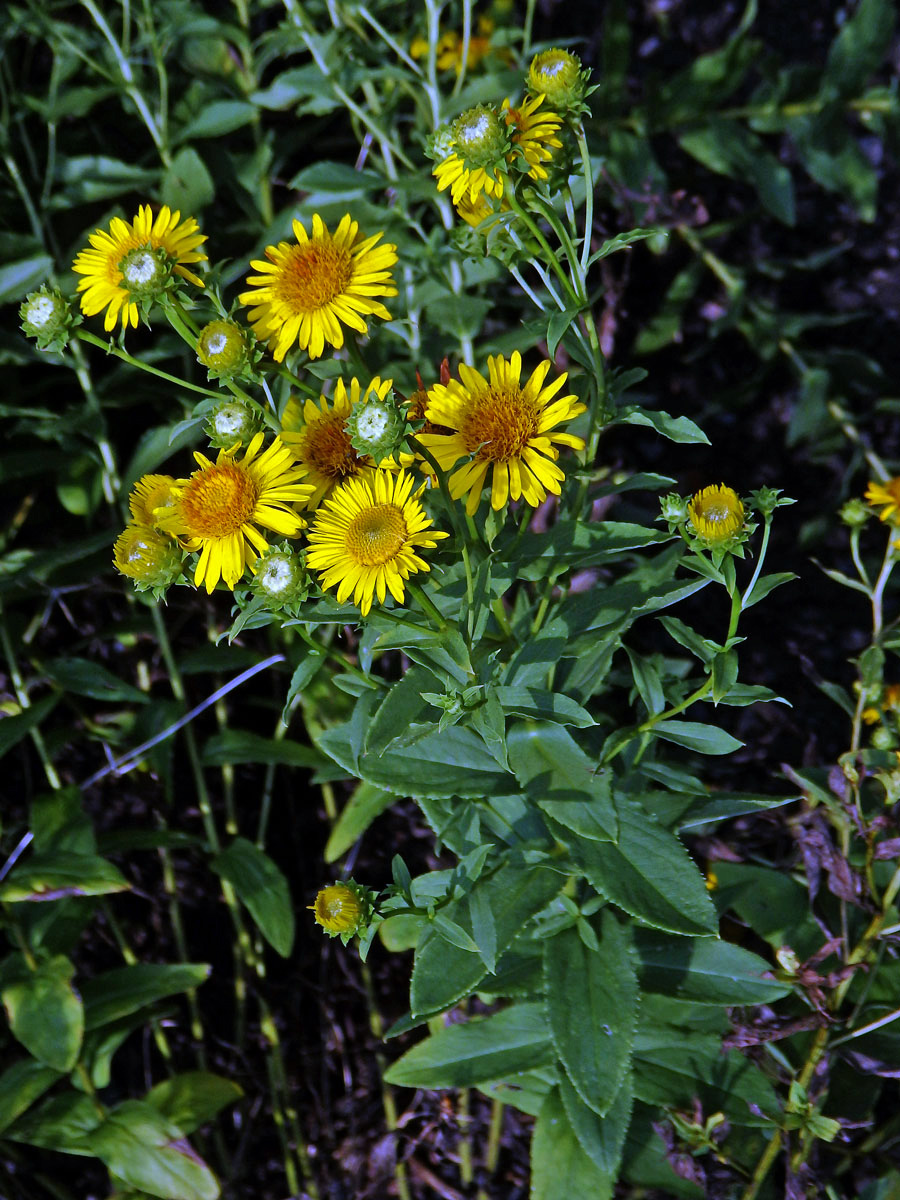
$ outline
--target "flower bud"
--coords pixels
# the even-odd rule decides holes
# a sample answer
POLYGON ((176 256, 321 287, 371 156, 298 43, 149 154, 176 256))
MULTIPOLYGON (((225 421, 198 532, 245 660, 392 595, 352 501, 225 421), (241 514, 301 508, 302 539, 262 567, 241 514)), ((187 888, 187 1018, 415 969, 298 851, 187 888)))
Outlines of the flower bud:
POLYGON ((72 314, 68 302, 58 289, 51 289, 45 283, 38 291, 28 294, 19 309, 22 330, 27 336, 35 338, 39 349, 61 351, 68 342, 71 328, 80 323, 81 318, 72 314))
POLYGON ((239 375, 248 364, 250 357, 247 333, 236 321, 218 319, 209 323, 201 330, 196 349, 199 362, 206 367, 212 376, 227 378, 239 375))
POLYGON ((151 590, 157 592, 166 588, 174 582, 181 573, 182 555, 177 543, 171 538, 150 526, 134 523, 127 526, 116 541, 114 548, 114 564, 119 571, 131 579, 138 591, 151 590))
POLYGON ((676 493, 671 493, 661 500, 661 518, 665 520, 674 526, 680 525, 686 521, 688 516, 687 502, 684 498, 676 493))
POLYGON ((455 151, 469 167, 488 167, 504 164, 511 145, 511 133, 504 118, 495 110, 484 105, 479 105, 464 112, 453 122, 452 128, 455 151))
POLYGON ((872 514, 871 510, 861 498, 854 497, 845 502, 839 511, 840 518, 849 528, 861 528, 868 520, 872 514))
POLYGON ((569 112, 578 113, 583 110, 590 76, 590 70, 583 70, 580 58, 564 49, 554 48, 537 53, 529 66, 527 89, 534 94, 545 94, 549 108, 561 114, 569 112))
POLYGON ((250 405, 239 399, 228 399, 216 404, 209 413, 204 429, 213 447, 227 450, 239 444, 247 445, 259 430, 261 426, 260 416, 250 405))
POLYGON ((743 503, 733 490, 723 485, 712 485, 695 494, 687 507, 691 526, 699 538, 709 546, 721 545, 734 539, 743 531, 745 512, 743 503))
POLYGON ((171 273, 168 254, 163 246, 155 247, 149 245, 136 247, 128 251, 119 263, 118 269, 121 274, 121 286, 126 289, 133 300, 149 302, 159 296, 165 289, 171 277, 171 273))
POLYGON ((368 890, 351 880, 343 882, 337 882, 322 889, 318 893, 314 904, 308 907, 314 912, 315 919, 331 937, 340 936, 345 943, 355 934, 364 931, 371 909, 368 890))
POLYGON ((174 477, 158 474, 149 474, 141 477, 137 482, 129 498, 129 507, 135 524, 157 527, 159 523, 158 510, 167 510, 173 507, 175 500, 171 489, 175 482, 174 477))
POLYGON ((271 547, 252 566, 253 576, 250 586, 253 592, 264 599, 268 608, 276 611, 290 609, 305 600, 309 591, 309 581, 303 556, 292 550, 286 543, 279 547, 271 547))
POLYGON ((353 406, 345 424, 345 428, 351 444, 358 455, 370 457, 377 467, 399 451, 407 433, 407 413, 393 393, 391 380, 382 381, 378 376, 371 381, 362 400, 353 406))

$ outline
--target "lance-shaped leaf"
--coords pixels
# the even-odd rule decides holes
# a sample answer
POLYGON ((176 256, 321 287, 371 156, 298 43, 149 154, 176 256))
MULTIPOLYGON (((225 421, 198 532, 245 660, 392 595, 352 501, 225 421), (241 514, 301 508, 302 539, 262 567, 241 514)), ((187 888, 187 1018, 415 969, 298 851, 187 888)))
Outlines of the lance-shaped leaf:
POLYGON ((212 869, 231 884, 243 904, 247 907, 260 931, 273 948, 284 957, 289 956, 293 943, 295 923, 288 883, 282 872, 264 852, 246 839, 237 837, 228 848, 211 861, 212 869))
POLYGON ((73 1068, 77 1059, 84 1031, 84 1013, 81 1000, 70 983, 75 968, 67 957, 60 955, 30 967, 22 956, 17 954, 6 959, 0 970, 0 996, 13 1034, 22 1045, 41 1062, 57 1071, 67 1071, 73 1068))
POLYGON ((584 1200, 611 1200, 614 1180, 608 1172, 599 1168, 581 1146, 565 1109, 558 1088, 554 1088, 544 1101, 534 1131, 531 1152, 532 1181, 531 1186, 531 1200, 561 1200, 565 1198, 584 1200))

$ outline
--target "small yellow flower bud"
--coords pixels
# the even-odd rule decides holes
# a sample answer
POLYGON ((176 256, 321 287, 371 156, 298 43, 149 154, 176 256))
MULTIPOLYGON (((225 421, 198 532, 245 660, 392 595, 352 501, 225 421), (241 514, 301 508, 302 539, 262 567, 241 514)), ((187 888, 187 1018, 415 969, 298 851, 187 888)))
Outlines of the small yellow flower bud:
POLYGON ((561 113, 579 109, 584 102, 590 71, 583 71, 580 59, 566 50, 555 48, 537 53, 529 66, 527 87, 533 94, 545 94, 549 108, 561 113))
POLYGON ((206 325, 201 331, 196 348, 198 360, 213 374, 223 377, 229 377, 240 373, 248 361, 248 341, 246 331, 236 322, 229 320, 214 320, 206 325))
POLYGON ((119 535, 114 548, 114 564, 119 571, 133 581, 137 590, 162 589, 173 583, 181 572, 182 555, 174 540, 150 526, 132 523, 119 535))
POLYGON ((346 883, 337 883, 319 890, 314 905, 310 906, 314 913, 315 919, 331 936, 352 934, 357 930, 364 916, 364 903, 356 888, 346 883))
POLYGON ((741 532, 744 524, 745 512, 743 503, 733 490, 723 485, 712 485, 695 494, 688 505, 688 512, 691 524, 697 535, 709 545, 721 544, 733 538, 741 532))

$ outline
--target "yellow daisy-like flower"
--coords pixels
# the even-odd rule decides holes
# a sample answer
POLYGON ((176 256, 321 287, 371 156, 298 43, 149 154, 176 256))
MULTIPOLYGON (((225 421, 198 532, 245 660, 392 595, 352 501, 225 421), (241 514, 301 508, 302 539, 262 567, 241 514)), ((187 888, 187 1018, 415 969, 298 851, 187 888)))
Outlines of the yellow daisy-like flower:
POLYGON ((290 400, 283 414, 281 438, 304 469, 307 482, 313 486, 307 507, 314 510, 335 486, 373 466, 370 457, 357 455, 345 425, 354 407, 374 397, 382 399, 391 391, 392 381, 375 376, 363 394, 359 379, 351 379, 349 393, 342 379, 338 379, 332 405, 324 395, 316 402, 310 399, 303 402, 295 397, 290 400))
POLYGON ((248 316, 259 339, 270 342, 276 361, 280 362, 295 343, 313 358, 321 357, 326 341, 338 350, 345 344, 342 324, 362 334, 368 333, 365 317, 374 316, 390 321, 390 312, 374 297, 398 295, 389 269, 397 262, 396 246, 389 243, 378 245, 384 233, 365 238, 360 235, 358 223, 346 214, 332 236, 319 216, 313 215, 311 237, 298 219, 293 222, 296 244, 281 242, 264 250, 268 261, 252 260, 251 266, 262 273, 246 277, 254 289, 240 294, 240 303, 253 307, 248 316))
MULTIPOLYGON (((435 47, 435 62, 438 70, 454 69, 457 75, 461 74, 463 55, 463 38, 457 31, 448 31, 441 35, 435 47)), ((478 33, 470 37, 466 63, 467 69, 472 69, 491 52, 491 35, 494 29, 494 22, 490 17, 483 15, 478 18, 478 33)), ((422 36, 413 39, 410 48, 411 58, 418 59, 427 57, 430 42, 422 36)))
POLYGON ((150 205, 142 205, 137 216, 129 223, 115 216, 111 221, 109 231, 98 229, 88 238, 92 249, 81 250, 74 261, 72 271, 85 276, 77 285, 82 311, 90 317, 106 309, 104 329, 111 332, 121 318, 122 329, 137 328, 139 315, 136 298, 154 288, 158 291, 167 276, 167 268, 199 287, 205 286, 202 280, 185 265, 206 261, 208 257, 197 249, 207 238, 198 232, 198 225, 194 217, 181 222, 179 211, 172 212, 164 205, 154 219, 150 205))
POLYGON ((171 489, 175 483, 174 477, 158 474, 149 474, 143 476, 137 481, 129 498, 129 507, 135 522, 153 527, 158 524, 156 509, 169 509, 176 503, 171 489))
POLYGON ((552 363, 543 360, 524 386, 520 383, 521 355, 515 351, 508 362, 502 355, 488 357, 488 380, 467 364, 459 366, 460 379, 436 385, 430 390, 426 418, 453 431, 450 435, 422 434, 419 440, 430 450, 443 470, 450 470, 463 455, 469 460, 449 478, 450 495, 456 500, 468 492, 467 513, 475 515, 488 474, 492 470, 491 506, 499 510, 509 498, 522 499, 534 507, 543 502, 548 491, 559 496, 564 473, 556 464, 559 444, 578 450, 585 446, 583 439, 565 432, 551 432, 556 426, 581 414, 586 408, 574 395, 557 396, 568 379, 564 372, 545 388, 544 383, 552 363))
POLYGON ((895 477, 883 483, 870 482, 865 493, 865 500, 874 508, 882 507, 878 515, 881 521, 893 524, 900 524, 900 477, 895 477))
POLYGON ((705 541, 710 544, 722 543, 730 539, 740 532, 744 524, 745 514, 744 505, 733 489, 722 485, 711 485, 701 490, 693 496, 688 506, 688 514, 692 525, 697 534, 705 541))
POLYGON ((180 573, 182 554, 175 540, 148 524, 131 522, 115 541, 113 561, 118 570, 133 581, 139 590, 169 586, 180 573))
POLYGON ((364 908, 362 901, 353 888, 345 884, 334 884, 319 890, 314 905, 309 906, 314 913, 315 921, 319 924, 332 936, 351 932, 356 930, 363 916, 364 908))
POLYGON ((308 535, 307 566, 319 572, 322 588, 337 586, 337 600, 341 604, 352 594, 364 617, 370 611, 375 594, 383 604, 388 590, 400 604, 404 599, 404 581, 417 572, 430 570, 429 566, 415 551, 424 548, 432 548, 449 534, 431 528, 432 522, 419 501, 424 485, 412 496, 413 477, 403 470, 396 473, 379 469, 348 480, 337 488, 319 511, 308 535))
POLYGON ((512 108, 509 99, 503 100, 503 109, 507 123, 514 131, 512 137, 513 145, 529 165, 528 176, 534 179, 543 180, 547 178, 547 173, 542 164, 551 160, 553 156, 552 148, 562 148, 562 143, 556 135, 563 124, 562 117, 550 110, 538 113, 546 97, 542 94, 526 98, 518 108, 512 108))
POLYGON ((215 463, 197 451, 194 456, 200 468, 188 478, 177 480, 173 487, 175 503, 169 511, 156 510, 159 527, 179 537, 186 549, 201 551, 193 582, 211 594, 220 578, 232 589, 269 545, 257 526, 262 526, 284 537, 296 537, 306 524, 291 505, 305 503, 313 487, 300 481, 305 469, 295 466, 291 451, 278 438, 260 455, 265 433, 255 434, 242 460, 236 458, 238 447, 220 451, 215 463))

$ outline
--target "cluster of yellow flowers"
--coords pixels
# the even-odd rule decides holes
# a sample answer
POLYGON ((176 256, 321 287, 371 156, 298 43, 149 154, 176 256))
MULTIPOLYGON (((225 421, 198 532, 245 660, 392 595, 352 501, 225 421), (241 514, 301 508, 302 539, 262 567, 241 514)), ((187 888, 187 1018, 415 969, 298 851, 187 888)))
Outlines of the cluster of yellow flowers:
MULTIPOLYGON (((475 514, 487 481, 493 508, 521 499, 534 506, 560 490, 564 475, 557 463, 560 447, 584 448, 582 439, 557 428, 585 410, 575 395, 562 395, 566 374, 546 383, 552 364, 544 360, 524 383, 520 355, 489 357, 487 377, 463 363, 455 380, 447 373, 427 392, 422 386, 404 402, 394 401, 393 380, 337 380, 333 398, 288 401, 273 441, 253 424, 254 414, 239 401, 223 401, 210 430, 219 451, 215 460, 196 452, 197 469, 186 479, 152 474, 139 480, 130 499, 132 520, 115 544, 114 562, 124 575, 159 594, 180 575, 185 555, 198 554, 192 580, 211 593, 221 580, 231 590, 249 575, 273 604, 295 595, 306 566, 318 572, 322 588, 336 588, 339 603, 351 596, 364 615, 389 592, 401 603, 409 576, 430 567, 418 554, 449 535, 434 528, 420 498, 428 480, 417 487, 410 470, 419 456, 378 452, 392 414, 402 402, 401 432, 419 432, 426 453, 449 475, 448 488, 453 500, 467 496, 467 513, 475 514), (305 556, 271 545, 263 529, 290 540, 307 531, 305 556)), ((326 344, 343 346, 343 325, 364 334, 368 316, 391 317, 378 298, 397 294, 390 271, 397 259, 396 246, 382 243, 383 234, 365 237, 348 214, 333 234, 315 214, 310 235, 300 221, 294 221, 295 242, 268 246, 239 300, 248 307, 251 329, 279 363, 294 346, 318 357, 326 344)), ((147 204, 130 224, 116 218, 75 260, 84 313, 94 316, 106 308, 105 327, 136 325, 143 301, 160 297, 173 273, 202 288, 204 282, 185 266, 206 260, 197 224, 163 208, 154 220, 147 204)), ((235 375, 247 364, 251 333, 232 319, 210 321, 198 337, 197 356, 214 374, 235 375)), ((428 478, 434 469, 418 459, 428 478)))

